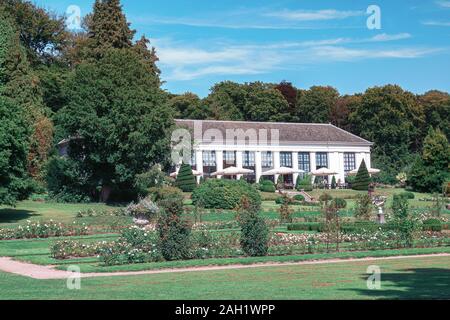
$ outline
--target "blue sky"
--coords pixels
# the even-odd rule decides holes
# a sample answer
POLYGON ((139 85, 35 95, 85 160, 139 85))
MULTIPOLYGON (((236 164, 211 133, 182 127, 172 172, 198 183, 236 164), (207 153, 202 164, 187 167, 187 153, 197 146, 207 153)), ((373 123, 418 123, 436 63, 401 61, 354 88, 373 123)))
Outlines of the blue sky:
MULTIPOLYGON (((205 97, 213 84, 225 80, 241 82, 257 81, 276 82, 287 80, 299 88, 307 88, 313 85, 330 85, 336 87, 342 94, 360 92, 372 86, 393 83, 418 94, 434 89, 450 92, 450 0, 389 0, 359 1, 341 0, 337 1, 303 0, 258 1, 254 0, 154 0, 148 1, 122 0, 124 12, 139 36, 143 34, 150 38, 160 58, 159 66, 162 71, 162 79, 166 81, 165 88, 175 93, 190 91, 205 97), (368 29, 367 24, 367 8, 371 5, 377 5, 381 11, 381 29, 368 29)), ((79 6, 83 16, 92 9, 93 0, 37 0, 37 4, 61 14, 71 5, 79 6)))

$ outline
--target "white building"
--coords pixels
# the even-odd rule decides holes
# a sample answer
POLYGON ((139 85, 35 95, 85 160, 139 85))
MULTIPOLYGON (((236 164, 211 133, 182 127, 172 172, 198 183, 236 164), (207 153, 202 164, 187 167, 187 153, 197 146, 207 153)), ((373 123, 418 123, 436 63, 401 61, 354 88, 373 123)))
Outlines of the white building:
MULTIPOLYGON (((175 120, 178 128, 187 128, 194 136, 194 144, 190 165, 196 170, 203 173, 206 178, 213 172, 232 166, 254 170, 255 174, 245 177, 251 181, 259 181, 263 172, 280 167, 288 167, 308 172, 325 167, 339 173, 335 176, 338 183, 344 183, 346 174, 350 171, 356 169, 364 159, 368 168, 371 168, 371 147, 373 143, 330 124, 276 123, 260 122, 197 120, 175 120)), ((298 173, 285 177, 287 183, 295 183, 298 173)), ((273 181, 277 181, 278 176, 272 176, 273 181)))

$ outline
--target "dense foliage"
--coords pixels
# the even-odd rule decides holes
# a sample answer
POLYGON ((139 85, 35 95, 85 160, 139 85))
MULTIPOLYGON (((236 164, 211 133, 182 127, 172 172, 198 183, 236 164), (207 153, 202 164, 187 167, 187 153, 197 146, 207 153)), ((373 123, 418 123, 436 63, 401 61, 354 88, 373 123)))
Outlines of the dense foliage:
POLYGON ((261 204, 261 198, 259 192, 253 186, 242 180, 210 179, 201 184, 198 188, 196 188, 192 194, 192 200, 194 205, 200 205, 206 208, 227 209, 233 209, 238 206, 242 197, 246 196, 252 204, 259 207, 261 204))
POLYGON ((352 190, 368 191, 370 182, 370 177, 364 159, 363 159, 361 163, 354 181, 352 183, 352 190))
POLYGON ((258 211, 249 203, 250 199, 245 196, 241 198, 239 213, 241 228, 241 237, 240 242, 242 249, 247 256, 267 256, 269 239, 269 230, 263 218, 259 216, 258 211))
POLYGON ((178 173, 178 175, 176 179, 175 185, 184 192, 191 192, 195 189, 197 185, 195 176, 193 174, 191 166, 188 164, 182 164, 178 173))

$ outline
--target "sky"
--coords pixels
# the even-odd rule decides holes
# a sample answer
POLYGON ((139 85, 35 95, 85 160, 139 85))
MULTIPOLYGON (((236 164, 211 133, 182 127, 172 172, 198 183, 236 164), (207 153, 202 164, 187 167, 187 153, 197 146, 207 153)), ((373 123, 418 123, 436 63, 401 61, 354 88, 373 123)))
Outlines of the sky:
MULTIPOLYGON (((227 80, 242 82, 262 81, 276 83, 285 80, 302 89, 315 85, 329 85, 335 87, 342 94, 351 94, 364 91, 369 87, 387 84, 397 84, 414 93, 423 93, 432 89, 450 92, 450 0, 345 0, 333 1, 311 0, 221 0, 122 0, 123 9, 132 28, 137 30, 136 39, 144 34, 156 49, 165 89, 174 93, 193 92, 204 98, 215 83, 227 80)), ((77 6, 83 16, 92 10, 93 0, 35 0, 38 5, 67 16, 69 27, 71 18, 78 13, 72 6, 77 6)))

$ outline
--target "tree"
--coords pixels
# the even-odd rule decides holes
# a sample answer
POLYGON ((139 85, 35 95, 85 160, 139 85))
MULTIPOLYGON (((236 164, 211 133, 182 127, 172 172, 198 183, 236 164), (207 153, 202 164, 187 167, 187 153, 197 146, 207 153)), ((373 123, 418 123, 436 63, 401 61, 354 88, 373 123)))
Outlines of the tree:
POLYGON ((367 194, 361 194, 357 196, 357 197, 354 210, 354 214, 355 218, 368 221, 371 219, 373 206, 371 197, 367 194))
POLYGON ((169 133, 174 123, 166 104, 164 92, 159 88, 159 80, 156 75, 147 72, 145 66, 139 56, 130 49, 111 49, 98 61, 81 63, 68 80, 66 87, 67 103, 57 114, 58 139, 70 138, 69 149, 69 157, 78 162, 88 176, 89 187, 94 195, 98 195, 98 188, 102 190, 102 195, 107 195, 109 190, 119 189, 132 191, 136 175, 143 173, 157 163, 165 163, 170 150, 169 133))
POLYGON ((350 113, 349 120, 351 122, 352 132, 374 143, 372 154, 373 156, 373 162, 377 168, 381 169, 381 174, 377 177, 382 181, 388 183, 395 183, 395 177, 397 173, 409 163, 411 162, 411 153, 415 152, 420 145, 420 129, 423 125, 423 113, 415 95, 402 89, 398 86, 392 85, 387 85, 383 87, 376 87, 370 88, 362 95, 360 103, 356 105, 354 110, 350 113))
POLYGON ((159 68, 156 66, 156 62, 160 60, 159 59, 156 54, 156 49, 153 47, 149 48, 150 42, 151 41, 144 36, 143 36, 134 44, 133 48, 141 58, 149 72, 158 76, 159 76, 161 72, 159 68))
POLYGON ((336 178, 334 175, 332 178, 331 187, 332 189, 336 189, 337 184, 336 182, 336 178))
POLYGON ((27 126, 32 128, 28 153, 28 169, 33 178, 42 179, 42 168, 47 159, 48 152, 52 144, 53 136, 53 125, 48 116, 49 110, 43 105, 42 93, 39 83, 39 78, 32 70, 26 56, 26 49, 20 44, 19 32, 16 28, 11 17, 1 10, 0 11, 0 94, 13 100, 18 107, 22 110, 27 122, 27 126))
POLYGON ((19 200, 25 199, 29 194, 31 190, 31 186, 27 171, 27 156, 29 145, 29 127, 18 105, 12 101, 0 95, 0 204, 13 205, 19 200))
POLYGON ((301 92, 297 100, 296 114, 299 121, 307 123, 327 123, 329 119, 332 107, 336 104, 339 94, 337 90, 331 87, 313 86, 308 90, 301 92))
POLYGON ((446 92, 442 92, 437 90, 427 91, 424 95, 419 95, 419 101, 423 109, 425 116, 425 126, 423 130, 423 137, 427 134, 430 127, 437 128, 441 129, 447 137, 447 140, 450 136, 450 94, 446 92))
POLYGON ((191 192, 195 189, 197 185, 196 180, 192 172, 192 168, 189 164, 185 164, 183 163, 178 173, 177 179, 176 180, 175 185, 184 192, 191 192))
POLYGON ((289 113, 293 114, 294 113, 297 101, 297 89, 293 86, 291 82, 283 81, 279 84, 274 87, 280 92, 288 103, 289 107, 289 113))
POLYGON ((450 154, 449 143, 445 135, 441 130, 430 128, 428 134, 424 140, 423 145, 423 150, 421 158, 417 159, 410 172, 407 183, 416 191, 423 192, 441 192, 443 183, 448 179, 449 175, 448 169, 450 158, 450 154))
POLYGON ((182 219, 183 207, 183 196, 180 191, 176 192, 168 193, 161 199, 157 203, 161 210, 157 225, 157 230, 159 239, 158 244, 160 250, 163 256, 166 260, 178 260, 190 258, 190 244, 191 228, 189 224, 182 219))
POLYGON ((413 215, 409 209, 408 199, 401 195, 394 195, 393 200, 392 207, 393 219, 392 224, 398 232, 402 241, 406 247, 412 247, 416 231, 418 230, 419 226, 418 220, 413 215))
POLYGON ((94 6, 92 15, 87 21, 89 41, 89 47, 95 59, 101 58, 107 50, 113 48, 120 49, 132 47, 132 40, 136 31, 130 29, 130 25, 122 11, 122 7, 119 0, 96 0, 94 6))
POLYGON ((352 184, 352 190, 368 191, 370 182, 370 178, 364 159, 363 159, 359 168, 357 174, 353 183, 352 184))
POLYGON ((168 104, 173 111, 176 118, 187 119, 200 119, 198 120, 206 119, 209 115, 209 110, 203 106, 201 99, 195 94, 188 92, 183 94, 175 96, 169 99, 168 104))
POLYGON ((259 215, 257 210, 258 206, 254 206, 250 203, 249 198, 244 196, 241 199, 238 211, 238 214, 241 226, 241 237, 240 242, 242 249, 247 256, 264 256, 268 254, 269 230, 266 223, 259 215))
POLYGON ((27 60, 34 66, 40 64, 48 64, 53 62, 58 59, 60 53, 64 48, 68 34, 65 28, 65 21, 64 17, 59 16, 35 5, 31 1, 17 0, 2 0, 0 10, 2 10, 12 18, 14 24, 19 31, 19 39, 26 51, 27 60))

